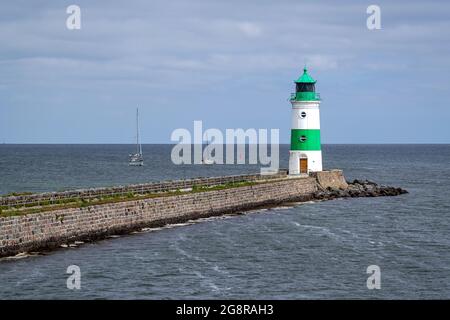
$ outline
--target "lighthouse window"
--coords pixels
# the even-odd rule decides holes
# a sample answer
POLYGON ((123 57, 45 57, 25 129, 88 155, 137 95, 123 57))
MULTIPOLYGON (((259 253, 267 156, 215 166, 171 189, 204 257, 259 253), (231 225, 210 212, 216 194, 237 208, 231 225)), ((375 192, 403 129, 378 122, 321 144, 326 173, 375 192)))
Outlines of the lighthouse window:
POLYGON ((303 118, 307 117, 306 116, 306 111, 305 113, 304 111, 300 113, 300 117, 303 118))
POLYGON ((300 142, 305 142, 307 139, 307 137, 303 135, 303 137, 302 135, 299 139, 300 142))
POLYGON ((296 92, 315 92, 315 87, 314 83, 297 83, 296 86, 296 92))

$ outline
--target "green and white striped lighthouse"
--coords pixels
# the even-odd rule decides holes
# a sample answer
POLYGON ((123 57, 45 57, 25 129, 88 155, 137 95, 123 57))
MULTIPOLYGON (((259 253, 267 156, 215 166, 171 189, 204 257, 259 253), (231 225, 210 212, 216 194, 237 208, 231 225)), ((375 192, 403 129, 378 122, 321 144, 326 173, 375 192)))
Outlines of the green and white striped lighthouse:
POLYGON ((295 81, 296 87, 296 91, 292 95, 290 100, 292 105, 291 139, 289 165, 289 175, 293 175, 306 174, 310 172, 322 171, 322 160, 320 136, 320 114, 319 112, 320 98, 319 94, 315 92, 315 85, 316 81, 309 75, 305 67, 302 75, 295 81))

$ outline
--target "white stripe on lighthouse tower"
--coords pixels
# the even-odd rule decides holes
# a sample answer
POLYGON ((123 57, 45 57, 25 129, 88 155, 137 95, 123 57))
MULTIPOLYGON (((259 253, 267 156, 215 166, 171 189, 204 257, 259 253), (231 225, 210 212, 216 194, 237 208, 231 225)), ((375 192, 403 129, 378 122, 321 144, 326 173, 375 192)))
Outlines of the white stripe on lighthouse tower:
POLYGON ((304 129, 320 129, 320 119, 319 102, 312 104, 296 102, 292 107, 292 119, 291 128, 304 129), (303 111, 305 113, 302 115, 303 111))

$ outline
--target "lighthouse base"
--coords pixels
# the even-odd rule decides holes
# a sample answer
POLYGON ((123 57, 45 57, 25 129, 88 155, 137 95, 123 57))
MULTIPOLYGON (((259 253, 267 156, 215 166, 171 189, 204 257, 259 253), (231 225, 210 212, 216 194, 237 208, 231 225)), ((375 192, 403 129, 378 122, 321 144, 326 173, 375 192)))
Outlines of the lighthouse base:
POLYGON ((318 151, 290 151, 289 166, 289 175, 294 175, 307 174, 311 172, 315 172, 322 171, 322 154, 320 150, 318 151))

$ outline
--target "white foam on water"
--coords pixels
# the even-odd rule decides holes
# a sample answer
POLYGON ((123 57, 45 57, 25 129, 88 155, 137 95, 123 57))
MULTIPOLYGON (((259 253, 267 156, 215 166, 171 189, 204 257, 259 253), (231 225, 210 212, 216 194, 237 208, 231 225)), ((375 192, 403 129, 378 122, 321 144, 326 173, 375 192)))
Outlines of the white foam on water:
POLYGON ((29 256, 27 253, 20 253, 16 255, 11 257, 7 257, 7 260, 17 260, 21 259, 26 258, 29 256))
POLYGON ((293 206, 277 206, 279 207, 275 207, 271 210, 285 210, 293 208, 293 206))
POLYGON ((228 219, 237 215, 224 215, 222 216, 216 216, 201 218, 193 220, 190 220, 187 222, 196 223, 204 222, 213 221, 227 219, 228 219))
POLYGON ((29 253, 27 252, 22 252, 14 256, 5 257, 0 259, 0 261, 7 260, 18 260, 26 258, 40 255, 40 253, 38 252, 29 253))
POLYGON ((296 202, 292 202, 292 205, 295 206, 299 206, 307 204, 313 204, 321 201, 319 200, 308 200, 310 201, 296 202))
POLYGON ((173 224, 169 224, 163 227, 164 229, 168 229, 178 227, 191 225, 194 223, 190 222, 185 222, 187 223, 179 223, 173 224))
POLYGON ((261 208, 263 209, 257 209, 245 211, 239 214, 241 215, 245 215, 255 213, 259 213, 264 212, 270 210, 266 208, 261 208))
POLYGON ((400 242, 394 241, 392 242, 391 240, 391 244, 392 243, 396 246, 402 248, 411 249, 409 250, 414 250, 415 248, 413 247, 400 242))
POLYGON ((141 229, 141 232, 151 232, 161 230, 165 228, 163 227, 157 227, 153 228, 145 228, 141 229))
POLYGON ((226 271, 221 269, 218 265, 214 265, 213 268, 213 270, 219 273, 224 274, 230 274, 226 271))
POLYGON ((332 232, 329 228, 320 226, 308 225, 299 224, 299 227, 316 230, 320 232, 320 234, 322 234, 330 237, 336 240, 342 241, 342 236, 339 236, 339 235, 332 232))

